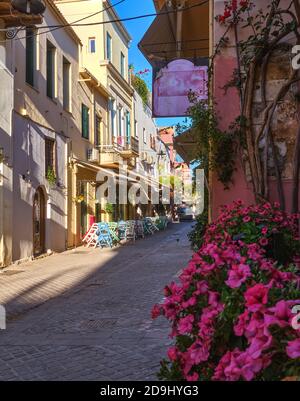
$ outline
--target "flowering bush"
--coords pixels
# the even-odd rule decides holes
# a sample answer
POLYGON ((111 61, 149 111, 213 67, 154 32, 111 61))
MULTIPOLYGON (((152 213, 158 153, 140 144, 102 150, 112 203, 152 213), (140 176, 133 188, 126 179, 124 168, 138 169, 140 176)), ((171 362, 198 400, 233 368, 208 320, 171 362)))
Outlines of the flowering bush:
POLYGON ((229 0, 224 2, 224 11, 222 15, 217 16, 217 21, 221 23, 225 23, 229 21, 228 20, 234 16, 237 16, 242 13, 250 10, 253 8, 254 4, 252 1, 248 0, 229 0))
POLYGON ((170 380, 202 381, 207 380, 279 380, 288 376, 300 376, 300 331, 292 327, 293 306, 300 303, 300 279, 298 265, 299 247, 296 220, 299 216, 290 216, 280 211, 277 205, 266 204, 258 206, 246 207, 239 201, 225 208, 216 222, 207 228, 201 249, 195 254, 187 267, 180 276, 180 284, 172 283, 165 288, 165 299, 162 304, 153 306, 152 315, 153 319, 163 314, 172 324, 171 337, 175 338, 175 344, 168 351, 168 359, 162 361, 160 378, 170 380), (278 243, 283 245, 283 250, 278 251, 278 243))

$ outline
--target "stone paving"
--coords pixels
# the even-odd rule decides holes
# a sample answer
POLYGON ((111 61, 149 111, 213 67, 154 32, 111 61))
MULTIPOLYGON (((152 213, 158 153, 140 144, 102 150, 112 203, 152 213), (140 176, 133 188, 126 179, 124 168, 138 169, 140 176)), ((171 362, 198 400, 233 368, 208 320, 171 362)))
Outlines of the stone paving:
POLYGON ((165 355, 167 345, 170 344, 168 322, 162 318, 152 321, 150 315, 153 304, 162 300, 164 286, 175 278, 189 260, 191 253, 186 234, 192 229, 189 223, 173 225, 165 231, 141 241, 111 250, 88 249, 80 248, 47 258, 8 268, 0 276, 0 303, 6 306, 8 313, 7 330, 0 330, 0 380, 155 380, 161 358, 165 355))

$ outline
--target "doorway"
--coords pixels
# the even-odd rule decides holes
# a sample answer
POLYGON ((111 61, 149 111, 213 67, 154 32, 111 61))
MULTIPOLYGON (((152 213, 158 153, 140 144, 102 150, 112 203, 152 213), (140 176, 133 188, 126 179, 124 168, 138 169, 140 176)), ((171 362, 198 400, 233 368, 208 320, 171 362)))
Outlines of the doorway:
POLYGON ((45 212, 46 206, 44 193, 42 188, 38 188, 34 196, 33 205, 33 253, 35 257, 45 252, 45 212))

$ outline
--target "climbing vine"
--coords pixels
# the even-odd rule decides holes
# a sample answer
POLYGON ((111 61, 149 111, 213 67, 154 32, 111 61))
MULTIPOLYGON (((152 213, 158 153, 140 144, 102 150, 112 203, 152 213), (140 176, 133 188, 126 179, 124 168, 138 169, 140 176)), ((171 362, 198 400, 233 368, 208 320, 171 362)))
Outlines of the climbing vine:
MULTIPOLYGON (((238 64, 233 73, 232 79, 224 89, 234 85, 239 91, 241 104, 240 131, 239 137, 242 141, 244 166, 249 168, 255 196, 258 202, 268 200, 270 196, 268 162, 272 158, 276 179, 278 196, 282 210, 286 208, 282 177, 282 170, 278 156, 278 152, 272 127, 273 119, 279 103, 285 99, 299 79, 298 71, 290 68, 289 75, 279 88, 273 100, 267 100, 267 73, 273 56, 280 51, 288 60, 291 53, 291 37, 294 37, 293 44, 300 44, 300 35, 298 31, 299 23, 299 7, 298 0, 290 1, 288 8, 282 8, 282 0, 271 0, 265 10, 257 9, 254 1, 242 1, 233 0, 224 2, 224 13, 217 17, 217 21, 227 28, 217 47, 213 58, 220 54, 223 48, 229 45, 228 32, 234 32, 234 44, 237 55, 238 64), (239 39, 240 28, 250 30, 250 34, 243 40, 239 39), (262 122, 257 133, 254 121, 254 113, 262 122), (256 93, 258 88, 260 93, 260 99, 258 107, 256 93)), ((295 145, 294 164, 294 192, 292 210, 298 212, 299 168, 299 147, 295 145)), ((297 135, 296 144, 300 142, 300 129, 297 135)), ((295 102, 299 101, 295 98, 295 102)))
MULTIPOLYGON (((254 1, 244 0, 232 0, 224 2, 224 12, 216 17, 216 21, 224 27, 224 34, 216 45, 214 53, 211 58, 209 73, 209 91, 211 87, 211 82, 214 77, 215 57, 220 56, 226 47, 231 46, 236 51, 237 67, 233 70, 232 77, 223 88, 225 93, 229 88, 234 87, 238 90, 240 101, 240 116, 223 132, 219 127, 219 120, 216 110, 216 105, 212 100, 212 94, 208 94, 211 101, 207 102, 198 99, 195 93, 189 93, 191 105, 187 113, 191 118, 191 126, 183 124, 179 128, 179 132, 191 127, 195 131, 198 144, 198 158, 204 168, 212 170, 216 172, 219 179, 227 189, 232 183, 238 151, 242 161, 245 173, 252 183, 255 197, 258 202, 268 201, 270 197, 269 179, 271 175, 275 175, 278 197, 282 210, 287 208, 284 192, 282 174, 284 168, 278 154, 275 135, 272 127, 279 104, 286 100, 287 96, 292 96, 295 107, 295 118, 300 119, 299 94, 297 83, 300 79, 298 71, 293 69, 290 57, 293 44, 300 44, 299 22, 300 18, 300 8, 298 0, 292 0, 287 8, 282 8, 283 0, 269 0, 267 7, 258 10, 254 1), (287 77, 282 82, 272 100, 267 99, 268 72, 271 64, 279 53, 283 62, 288 63, 287 77), (241 32, 246 30, 250 33, 244 39, 239 39, 241 32), (270 172, 270 160, 272 160, 272 172, 270 172), (258 119, 262 123, 257 125, 258 119)), ((299 211, 300 134, 300 127, 296 135, 293 162, 293 192, 292 209, 295 213, 299 211)))
POLYGON ((232 180, 233 173, 235 169, 235 159, 237 151, 238 141, 235 139, 238 134, 239 127, 233 124, 229 131, 223 132, 219 127, 218 118, 216 114, 214 103, 199 99, 196 93, 190 92, 189 97, 190 106, 187 112, 191 119, 191 123, 179 124, 176 131, 180 133, 189 129, 194 130, 197 143, 197 158, 200 163, 199 167, 203 168, 207 172, 211 170, 216 172, 220 181, 221 181, 227 190, 232 180))

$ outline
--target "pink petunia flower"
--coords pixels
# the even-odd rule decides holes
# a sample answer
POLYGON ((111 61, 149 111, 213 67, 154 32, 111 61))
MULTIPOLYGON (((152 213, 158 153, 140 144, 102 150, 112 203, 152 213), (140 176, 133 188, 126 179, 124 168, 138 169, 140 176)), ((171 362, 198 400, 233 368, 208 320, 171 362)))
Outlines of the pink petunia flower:
POLYGON ((193 324, 195 319, 193 315, 189 315, 185 317, 180 319, 178 325, 178 330, 179 334, 183 334, 182 335, 191 333, 191 332, 193 328, 193 324))
POLYGON ((267 246, 269 242, 267 238, 261 238, 259 242, 261 246, 267 246))
POLYGON ((225 283, 231 288, 239 288, 252 274, 249 266, 244 264, 239 264, 241 265, 233 265, 231 270, 230 270, 228 275, 228 279, 225 283))
POLYGON ((162 311, 161 306, 156 304, 156 305, 153 306, 151 313, 152 319, 155 319, 159 317, 162 313, 162 311))
POLYGON ((178 351, 176 347, 173 347, 169 348, 169 349, 167 353, 168 357, 170 360, 171 361, 176 361, 178 357, 178 351))
POLYGON ((265 305, 267 304, 268 300, 268 295, 269 289, 265 286, 262 284, 256 284, 255 286, 248 289, 245 294, 246 305, 251 312, 255 312, 259 310, 265 305))
POLYGON ((199 374, 195 372, 196 373, 191 374, 186 376, 186 380, 189 382, 194 382, 198 381, 199 377, 199 374))
POLYGON ((300 358, 300 338, 297 339, 289 342, 288 341, 288 345, 286 348, 287 355, 291 358, 294 359, 300 358))

